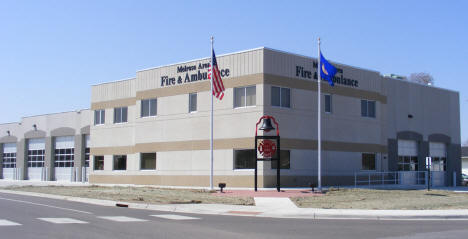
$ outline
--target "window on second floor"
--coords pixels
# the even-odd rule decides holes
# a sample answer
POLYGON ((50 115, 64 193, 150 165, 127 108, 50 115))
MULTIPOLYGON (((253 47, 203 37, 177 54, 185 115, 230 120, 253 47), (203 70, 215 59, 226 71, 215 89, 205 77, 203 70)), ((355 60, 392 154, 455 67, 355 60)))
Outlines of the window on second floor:
POLYGON ((376 116, 376 103, 375 101, 365 100, 361 100, 361 115, 362 117, 366 117, 375 118, 376 116))
POLYGON ((328 113, 332 113, 332 96, 328 94, 324 95, 325 97, 325 112, 328 113))
POLYGON ((100 110, 95 110, 94 113, 94 125, 100 125, 105 123, 105 110, 103 109, 98 109, 100 110))
POLYGON ((114 123, 122 123, 127 122, 128 111, 128 107, 120 107, 118 108, 114 108, 114 123))
POLYGON ((234 108, 251 106, 255 106, 256 104, 256 85, 252 86, 234 88, 234 108))
POLYGON ((271 88, 271 105, 274 106, 290 108, 290 90, 289 88, 285 88, 273 86, 271 88))
POLYGON ((143 117, 156 116, 157 114, 157 100, 156 98, 154 99, 147 99, 141 100, 141 112, 140 116, 143 117))
POLYGON ((189 96, 189 112, 196 112, 197 110, 197 93, 190 93, 189 96))

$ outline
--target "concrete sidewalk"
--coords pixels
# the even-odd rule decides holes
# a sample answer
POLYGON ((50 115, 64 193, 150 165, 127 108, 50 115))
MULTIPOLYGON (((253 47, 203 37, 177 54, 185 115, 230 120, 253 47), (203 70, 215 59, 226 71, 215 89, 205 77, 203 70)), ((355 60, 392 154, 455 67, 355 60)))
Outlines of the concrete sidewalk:
MULTIPOLYGON (((385 220, 468 220, 468 209, 444 210, 368 210, 346 209, 299 208, 286 197, 268 197, 262 196, 258 197, 254 196, 256 206, 225 205, 221 204, 171 204, 161 205, 123 202, 55 195, 37 193, 6 190, 0 190, 1 193, 42 197, 106 206, 116 206, 117 203, 128 205, 128 208, 153 210, 171 212, 205 214, 226 215, 251 216, 260 217, 283 218, 320 219, 362 219, 385 220)), ((77 182, 53 182, 0 180, 0 187, 17 186, 88 186, 91 184, 77 182)), ((466 192, 467 187, 459 188, 452 188, 442 188, 454 191, 466 192)), ((262 195, 275 195, 270 192, 266 192, 262 195)), ((302 191, 296 189, 290 191, 302 191)))

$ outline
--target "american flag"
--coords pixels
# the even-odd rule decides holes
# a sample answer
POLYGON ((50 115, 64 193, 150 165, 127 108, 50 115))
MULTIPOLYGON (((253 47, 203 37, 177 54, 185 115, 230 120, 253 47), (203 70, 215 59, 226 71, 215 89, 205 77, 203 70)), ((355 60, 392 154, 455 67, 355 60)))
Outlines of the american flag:
POLYGON ((220 71, 219 71, 217 62, 214 50, 212 52, 212 63, 213 65, 211 69, 212 69, 213 77, 212 76, 213 86, 213 95, 221 101, 224 96, 224 92, 225 90, 223 82, 221 78, 220 71))

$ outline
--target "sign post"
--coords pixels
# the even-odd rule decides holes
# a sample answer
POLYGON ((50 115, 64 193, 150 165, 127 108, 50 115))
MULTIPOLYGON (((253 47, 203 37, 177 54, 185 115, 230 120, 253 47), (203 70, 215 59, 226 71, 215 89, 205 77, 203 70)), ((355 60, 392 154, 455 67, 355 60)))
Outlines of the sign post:
POLYGON ((255 152, 256 156, 255 167, 255 177, 254 181, 255 185, 255 191, 257 191, 257 179, 258 171, 257 165, 258 161, 273 161, 277 160, 277 178, 276 183, 277 191, 280 192, 280 145, 279 126, 275 118, 271 116, 266 115, 262 116, 256 124, 255 139, 255 152), (258 130, 262 130, 263 132, 267 133, 272 130, 276 130, 276 134, 277 135, 264 135, 258 136, 258 130), (272 119, 275 125, 276 125, 276 129, 270 124, 272 119), (259 129, 258 126, 263 119, 263 124, 259 129))
POLYGON ((430 157, 426 157, 426 167, 428 176, 427 177, 427 190, 430 191, 431 177, 431 170, 430 172, 432 162, 432 158, 430 157))

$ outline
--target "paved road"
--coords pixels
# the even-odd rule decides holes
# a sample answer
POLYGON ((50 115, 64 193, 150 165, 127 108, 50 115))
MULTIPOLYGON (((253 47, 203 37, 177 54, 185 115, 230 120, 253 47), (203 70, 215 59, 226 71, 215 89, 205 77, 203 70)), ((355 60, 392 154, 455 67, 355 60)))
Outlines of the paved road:
POLYGON ((234 238, 265 238, 269 239, 280 238, 404 238, 468 238, 468 221, 464 220, 422 221, 400 221, 390 220, 386 221, 368 220, 321 220, 299 219, 276 219, 252 217, 186 214, 101 206, 58 200, 27 196, 0 193, 0 238, 91 238, 95 239, 104 238, 156 238, 161 239, 168 238, 172 239, 187 238, 221 238, 225 239, 234 238))

